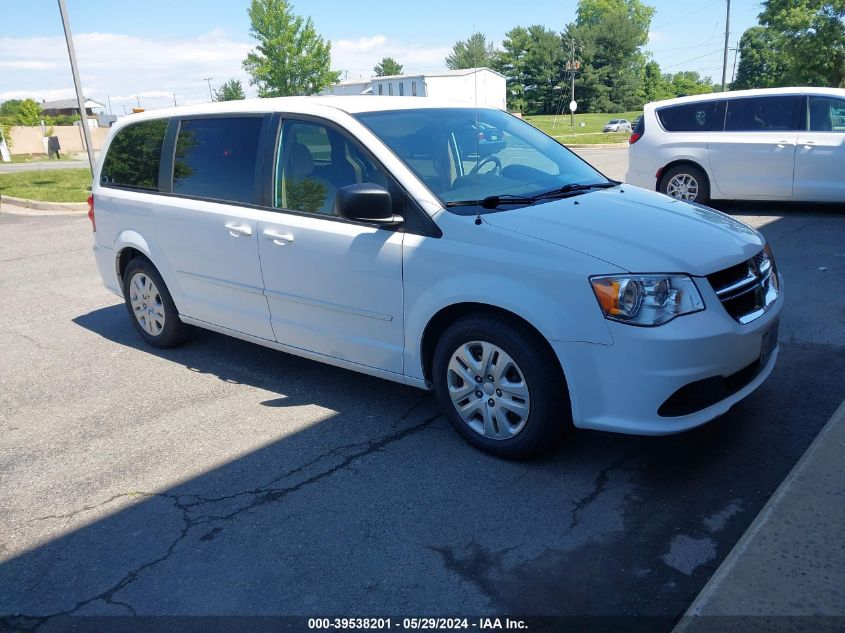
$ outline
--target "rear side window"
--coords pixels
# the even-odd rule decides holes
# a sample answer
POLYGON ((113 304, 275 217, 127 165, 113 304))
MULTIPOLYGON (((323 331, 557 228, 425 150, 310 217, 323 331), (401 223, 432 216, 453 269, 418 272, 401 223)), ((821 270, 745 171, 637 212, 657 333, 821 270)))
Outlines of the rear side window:
POLYGON ((807 129, 814 132, 837 132, 841 133, 845 132, 845 99, 841 99, 833 97, 809 96, 808 121, 807 129))
POLYGON ((794 96, 766 96, 728 100, 725 124, 725 131, 780 131, 797 130, 797 114, 799 98, 794 96))
POLYGON ((257 203, 256 168, 262 117, 218 117, 214 118, 182 120, 180 126, 175 150, 173 188, 174 193, 230 202, 257 203))
POLYGON ((716 106, 716 101, 699 102, 665 107, 657 110, 657 115, 663 127, 670 132, 703 132, 710 131, 713 123, 716 106))
POLYGON ((131 124, 119 130, 111 142, 101 170, 100 183, 104 186, 112 186, 154 191, 158 191, 158 179, 162 147, 168 123, 167 118, 131 124))

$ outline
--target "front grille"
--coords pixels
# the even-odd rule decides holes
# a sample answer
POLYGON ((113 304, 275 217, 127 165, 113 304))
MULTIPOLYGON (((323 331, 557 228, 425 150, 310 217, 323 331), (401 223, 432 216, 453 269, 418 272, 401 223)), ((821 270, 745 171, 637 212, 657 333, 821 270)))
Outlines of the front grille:
POLYGON ((777 299, 777 279, 774 264, 765 251, 760 251, 757 255, 746 261, 709 275, 707 278, 728 314, 739 323, 746 324, 763 315, 777 299))

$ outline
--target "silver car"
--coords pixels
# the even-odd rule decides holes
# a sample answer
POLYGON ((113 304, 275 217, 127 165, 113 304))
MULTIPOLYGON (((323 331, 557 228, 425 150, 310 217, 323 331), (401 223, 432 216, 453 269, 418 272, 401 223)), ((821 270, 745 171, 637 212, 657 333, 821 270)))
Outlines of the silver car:
POLYGON ((603 127, 602 132, 630 132, 632 129, 630 122, 625 119, 612 119, 603 127))

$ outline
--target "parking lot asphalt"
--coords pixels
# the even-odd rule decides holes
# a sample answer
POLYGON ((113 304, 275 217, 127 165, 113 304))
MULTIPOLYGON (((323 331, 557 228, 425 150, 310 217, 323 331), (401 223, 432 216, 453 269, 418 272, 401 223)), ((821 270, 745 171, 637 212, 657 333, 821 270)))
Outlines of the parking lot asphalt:
POLYGON ((757 392, 714 423, 681 435, 653 439, 574 430, 554 452, 529 462, 506 462, 478 452, 458 439, 428 394, 202 331, 182 348, 164 351, 144 347, 117 298, 103 289, 92 258, 90 222, 84 217, 0 216, 0 546, 0 625, 28 628, 61 614, 370 615, 653 615, 669 631, 845 395, 845 210, 837 208, 731 203, 718 205, 766 233, 786 281, 787 303, 782 314, 780 359, 772 376, 757 392))

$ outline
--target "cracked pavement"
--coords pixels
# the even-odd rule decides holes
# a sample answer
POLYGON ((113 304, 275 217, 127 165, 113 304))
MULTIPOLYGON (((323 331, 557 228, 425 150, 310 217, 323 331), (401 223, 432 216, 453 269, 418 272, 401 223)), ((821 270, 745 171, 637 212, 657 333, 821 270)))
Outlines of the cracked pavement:
POLYGON ((198 614, 245 615, 326 615, 609 614, 680 615, 845 395, 845 337, 840 316, 845 310, 845 216, 840 210, 753 206, 742 218, 761 227, 771 241, 789 293, 781 327, 782 353, 774 375, 758 392, 715 423, 678 437, 644 438, 575 431, 557 451, 530 462, 512 463, 481 454, 462 443, 438 411, 434 398, 420 391, 300 359, 203 331, 183 348, 163 351, 143 347, 116 298, 101 288, 90 251, 90 225, 85 217, 0 217, 0 481, 0 628, 37 629, 55 615, 198 614))

